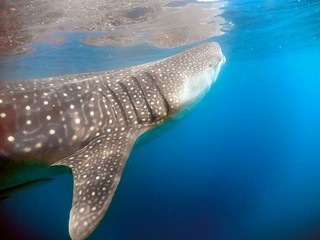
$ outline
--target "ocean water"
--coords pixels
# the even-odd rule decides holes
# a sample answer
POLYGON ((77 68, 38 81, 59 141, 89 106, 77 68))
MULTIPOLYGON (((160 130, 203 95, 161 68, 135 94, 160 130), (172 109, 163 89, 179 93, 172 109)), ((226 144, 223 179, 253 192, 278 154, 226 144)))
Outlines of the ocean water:
MULTIPOLYGON (((89 239, 128 240, 181 240, 316 240, 320 238, 320 1, 233 0, 225 4, 222 15, 230 25, 224 35, 209 40, 219 42, 226 56, 227 60, 210 92, 189 114, 157 132, 133 150, 126 166, 123 176, 107 214, 89 239)), ((182 48, 163 49, 145 45, 130 47, 96 47, 82 43, 84 33, 55 33, 64 35, 67 41, 54 44, 33 44, 34 51, 28 54, 12 57, 1 62, 2 79, 24 79, 81 72, 97 71, 144 63, 174 54, 182 48)), ((72 193, 72 175, 65 173, 46 183, 36 185, 17 192, 0 203, 0 239, 69 239, 68 222, 72 193)))

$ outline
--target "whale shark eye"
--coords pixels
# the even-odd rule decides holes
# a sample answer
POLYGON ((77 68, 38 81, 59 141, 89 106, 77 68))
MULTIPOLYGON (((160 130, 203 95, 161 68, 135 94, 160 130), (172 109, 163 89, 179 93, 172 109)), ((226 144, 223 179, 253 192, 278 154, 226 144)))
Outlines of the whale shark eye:
POLYGON ((209 64, 209 66, 210 68, 214 66, 214 64, 209 64))

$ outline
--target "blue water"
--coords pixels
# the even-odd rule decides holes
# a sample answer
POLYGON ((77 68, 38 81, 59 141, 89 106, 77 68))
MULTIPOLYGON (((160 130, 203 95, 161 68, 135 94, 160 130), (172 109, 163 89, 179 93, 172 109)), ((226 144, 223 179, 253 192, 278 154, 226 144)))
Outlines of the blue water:
MULTIPOLYGON (((218 79, 207 96, 185 117, 147 142, 136 147, 129 158, 121 181, 113 201, 105 217, 90 239, 129 240, 174 240, 178 239, 197 240, 320 240, 320 20, 320 3, 316 1, 230 1, 224 8, 223 18, 234 25, 223 36, 211 39, 220 43, 227 59, 218 79)), ((146 62, 168 56, 180 49, 166 50, 143 45, 123 48, 90 46, 81 43, 82 34, 64 34, 69 41, 52 45, 34 44, 32 53, 7 60, 1 64, 3 78, 30 78, 109 69, 146 62)), ((68 239, 68 216, 71 205, 72 189, 72 177, 68 174, 61 174, 53 181, 20 191, 0 203, 0 239, 68 239)))

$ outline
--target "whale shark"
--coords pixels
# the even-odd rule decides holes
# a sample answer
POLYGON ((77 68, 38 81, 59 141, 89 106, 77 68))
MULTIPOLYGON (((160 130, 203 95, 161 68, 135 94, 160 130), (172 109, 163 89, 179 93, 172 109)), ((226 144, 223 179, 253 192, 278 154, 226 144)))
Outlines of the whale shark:
POLYGON ((207 42, 181 52, 175 55, 153 62, 117 70, 59 76, 37 79, 4 81, 0 83, 0 176, 4 165, 12 163, 42 162, 51 166, 65 166, 71 169, 74 184, 73 191, 72 206, 69 219, 69 233, 72 240, 81 240, 87 238, 94 230, 104 216, 110 204, 119 182, 128 157, 137 138, 147 131, 159 125, 168 119, 178 114, 200 100, 215 82, 225 58, 218 43, 207 42))

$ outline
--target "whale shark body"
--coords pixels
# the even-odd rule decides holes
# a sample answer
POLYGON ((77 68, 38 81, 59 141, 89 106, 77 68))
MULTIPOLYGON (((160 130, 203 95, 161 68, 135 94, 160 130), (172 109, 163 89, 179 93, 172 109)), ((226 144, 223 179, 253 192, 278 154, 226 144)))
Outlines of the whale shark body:
POLYGON ((71 168, 74 181, 73 198, 69 221, 69 232, 72 239, 77 240, 85 239, 96 227, 107 211, 120 179, 127 159, 136 140, 140 135, 181 111, 200 99, 209 89, 211 85, 215 80, 225 59, 220 47, 217 43, 205 43, 173 56, 154 62, 113 71, 80 74, 21 81, 9 81, 0 83, 0 162, 0 166, 12 162, 43 161, 53 166, 58 166, 62 165, 71 168))

